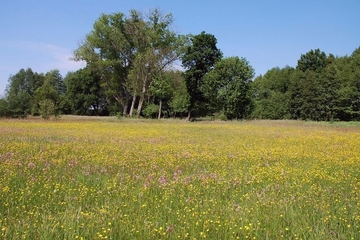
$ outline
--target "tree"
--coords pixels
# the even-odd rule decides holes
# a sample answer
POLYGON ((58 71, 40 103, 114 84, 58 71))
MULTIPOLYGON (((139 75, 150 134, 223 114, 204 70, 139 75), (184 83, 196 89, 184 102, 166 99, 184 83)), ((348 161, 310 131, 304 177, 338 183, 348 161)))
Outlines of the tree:
POLYGON ((126 114, 129 97, 125 84, 126 82, 127 74, 131 66, 133 59, 134 44, 128 24, 130 20, 127 20, 125 15, 122 13, 116 13, 112 14, 102 14, 93 25, 93 29, 86 37, 84 41, 74 53, 74 60, 78 61, 82 60, 87 62, 87 66, 100 74, 104 91, 108 97, 115 99, 118 104, 122 107, 124 113, 126 114))
POLYGON ((57 112, 60 99, 59 94, 57 93, 52 81, 51 77, 48 76, 45 80, 44 84, 35 91, 33 99, 32 113, 33 115, 40 114, 43 118, 47 119, 52 115, 58 115, 58 112, 57 112))
POLYGON ((289 93, 290 81, 292 75, 295 70, 287 65, 286 67, 281 69, 277 67, 271 69, 266 72, 264 76, 257 77, 254 81, 254 90, 253 94, 255 107, 254 111, 251 115, 255 118, 270 119, 285 119, 290 118, 289 113, 289 105, 290 97, 289 93))
POLYGON ((107 103, 106 98, 103 91, 101 87, 101 77, 99 74, 87 67, 86 67, 75 72, 69 72, 65 78, 66 88, 67 89, 66 96, 67 101, 73 114, 82 115, 107 115, 107 103))
POLYGON ((254 76, 254 70, 245 58, 233 57, 228 58, 225 58, 216 62, 214 68, 205 75, 201 89, 205 96, 209 101, 215 111, 223 111, 225 115, 228 119, 237 119, 242 118, 250 113, 249 108, 251 100, 250 91, 250 82, 254 76))
MULTIPOLYGON (((145 97, 148 90, 151 85, 152 81, 156 78, 174 62, 178 59, 179 54, 179 50, 184 42, 183 41, 183 37, 177 35, 170 28, 173 20, 171 15, 162 16, 159 10, 155 10, 150 13, 146 22, 144 21, 140 24, 139 32, 143 32, 138 39, 139 40, 137 44, 138 50, 135 54, 135 60, 130 75, 129 80, 132 82, 133 90, 134 91, 130 113, 131 113, 136 99, 134 94, 139 93, 139 102, 137 108, 137 116, 140 116, 145 97)), ((142 16, 139 13, 138 16, 142 16)))
POLYGON ((336 68, 334 68, 333 63, 335 59, 333 55, 326 56, 326 54, 318 49, 312 50, 300 57, 295 73, 291 76, 290 93, 290 103, 292 118, 299 119, 306 119, 318 121, 334 119, 335 113, 335 108, 336 90, 337 86, 335 76, 337 72, 336 68))
POLYGON ((9 115, 9 110, 8 103, 5 98, 0 98, 0 117, 8 117, 9 115))
POLYGON ((175 117, 178 115, 182 116, 187 113, 190 105, 190 97, 188 94, 185 81, 183 77, 185 77, 183 73, 179 71, 172 71, 167 73, 171 76, 168 77, 171 79, 171 89, 172 95, 169 104, 173 116, 175 117))
POLYGON ((305 54, 302 54, 299 60, 298 59, 297 69, 303 72, 307 70, 313 71, 317 71, 322 69, 326 67, 327 63, 327 58, 326 54, 318 49, 314 49, 316 50, 311 50, 305 54))
POLYGON ((182 66, 186 69, 185 74, 185 80, 188 93, 190 97, 190 105, 188 111, 188 116, 187 120, 190 120, 192 111, 195 110, 195 105, 201 103, 203 106, 205 103, 205 99, 204 94, 202 91, 203 77, 213 68, 214 64, 222 58, 222 52, 216 47, 217 41, 214 35, 208 34, 203 31, 201 34, 193 36, 191 39, 191 44, 186 50, 182 58, 182 66))
MULTIPOLYGON (((46 104, 42 104, 47 106, 54 105, 50 108, 48 108, 47 113, 49 113, 49 109, 52 109, 54 111, 50 114, 54 114, 55 116, 59 115, 63 108, 65 97, 66 89, 64 81, 59 71, 55 69, 56 70, 51 70, 45 74, 43 84, 37 88, 33 94, 32 97, 31 111, 34 116, 38 114, 42 115, 42 111, 41 102, 43 102, 47 99, 46 104), (52 104, 48 104, 51 100, 52 104)), ((43 117, 46 118, 48 117, 43 117)))
POLYGON ((360 47, 354 51, 350 57, 349 69, 348 73, 349 79, 349 84, 353 90, 351 94, 351 115, 353 120, 355 120, 359 121, 360 119, 360 47))
POLYGON ((42 85, 45 78, 43 74, 39 74, 31 70, 31 67, 26 70, 22 69, 17 73, 9 77, 9 83, 6 88, 6 99, 8 103, 9 116, 14 117, 25 117, 30 114, 33 100, 33 96, 38 87, 42 85))
POLYGON ((58 69, 53 69, 55 70, 51 70, 45 74, 45 80, 46 78, 53 87, 58 95, 65 95, 66 91, 66 88, 64 80, 60 73, 58 69))
POLYGON ((170 76, 165 73, 161 74, 158 75, 158 76, 154 78, 150 87, 150 90, 154 96, 159 98, 159 102, 158 119, 162 118, 161 117, 163 103, 163 99, 170 96, 171 83, 169 82, 171 81, 170 76))
POLYGON ((54 115, 55 111, 55 104, 52 100, 48 99, 43 100, 39 101, 39 109, 40 115, 41 115, 43 119, 49 119, 51 115, 54 115))
POLYGON ((140 115, 144 99, 153 77, 170 65, 178 58, 178 49, 181 44, 180 38, 170 28, 173 21, 171 14, 163 16, 158 9, 154 9, 146 18, 139 12, 134 10, 130 11, 130 16, 126 17, 123 13, 117 13, 108 15, 104 14, 95 22, 93 31, 86 36, 86 40, 75 52, 75 60, 85 60, 90 67, 101 73, 103 82, 102 86, 106 88, 105 93, 115 99, 123 107, 123 115, 128 114, 128 108, 131 96, 131 116, 137 96, 139 98, 137 110, 137 115, 140 115))

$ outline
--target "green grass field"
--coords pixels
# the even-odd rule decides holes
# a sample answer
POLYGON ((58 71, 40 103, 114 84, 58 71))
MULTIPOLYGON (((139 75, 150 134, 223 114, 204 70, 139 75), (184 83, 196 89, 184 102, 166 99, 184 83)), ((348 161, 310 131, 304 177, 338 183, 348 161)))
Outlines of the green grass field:
POLYGON ((186 122, 174 120, 117 120, 113 118, 94 118, 64 117, 58 120, 46 121, 38 119, 18 120, 0 120, 0 239, 282 239, 360 239, 360 128, 355 124, 324 124, 290 121, 208 122, 186 122))

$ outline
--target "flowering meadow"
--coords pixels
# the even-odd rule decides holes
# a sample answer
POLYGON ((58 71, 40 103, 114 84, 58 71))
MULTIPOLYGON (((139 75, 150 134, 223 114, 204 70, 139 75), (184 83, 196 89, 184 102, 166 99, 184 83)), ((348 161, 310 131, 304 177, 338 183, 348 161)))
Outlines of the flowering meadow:
POLYGON ((19 120, 0 120, 0 239, 282 239, 360 239, 360 128, 325 124, 288 121, 212 122, 197 122, 189 123, 173 120, 156 121, 132 120, 113 121, 64 119, 51 121, 37 119, 19 120))

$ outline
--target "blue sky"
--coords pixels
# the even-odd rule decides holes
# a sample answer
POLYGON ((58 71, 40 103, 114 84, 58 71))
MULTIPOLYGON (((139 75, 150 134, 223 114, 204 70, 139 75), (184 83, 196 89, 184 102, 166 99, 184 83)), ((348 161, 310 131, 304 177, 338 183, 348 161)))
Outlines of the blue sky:
POLYGON ((283 67, 287 65, 295 67, 300 56, 312 49, 318 48, 328 54, 332 53, 336 56, 350 55, 356 48, 360 47, 360 0, 296 0, 292 1, 278 0, 222 0, 218 1, 210 0, 184 0, 180 1, 160 0, 60 0, 12 0, 1 2, 0 12, 0 96, 4 93, 10 75, 15 74, 21 69, 30 67, 33 71, 45 73, 53 69, 59 69, 64 78, 68 71, 73 71, 83 67, 84 63, 74 62, 69 60, 79 43, 92 29, 92 25, 102 13, 122 12, 127 14, 132 8, 147 13, 150 9, 159 8, 164 13, 172 13, 175 20, 173 27, 180 34, 198 34, 202 31, 215 35, 218 41, 218 46, 226 57, 234 56, 245 57, 255 69, 256 75, 263 74, 268 70, 274 67, 283 67))

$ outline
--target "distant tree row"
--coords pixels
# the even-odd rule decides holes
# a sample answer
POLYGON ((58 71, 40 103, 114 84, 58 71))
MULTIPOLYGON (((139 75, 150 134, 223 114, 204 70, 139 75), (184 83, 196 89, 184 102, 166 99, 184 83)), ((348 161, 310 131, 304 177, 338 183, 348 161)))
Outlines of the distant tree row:
POLYGON ((335 57, 331 54, 327 55, 318 49, 312 50, 301 56, 296 67, 274 68, 268 71, 264 76, 260 76, 255 79, 253 83, 254 110, 252 114, 253 118, 274 119, 296 119, 320 121, 332 121, 336 120, 345 121, 360 121, 360 47, 353 52, 351 56, 335 57))
POLYGON ((195 117, 211 115, 217 112, 222 112, 230 119, 244 117, 244 105, 249 99, 250 95, 244 92, 249 92, 249 82, 253 77, 254 71, 244 58, 233 57, 223 59, 221 51, 216 47, 217 41, 213 35, 203 32, 197 36, 187 35, 178 35, 170 28, 173 21, 171 14, 163 16, 159 10, 155 9, 145 16, 141 12, 131 10, 128 17, 124 13, 102 14, 94 24, 93 29, 74 53, 74 61, 86 61, 86 67, 75 72, 68 73, 63 79, 57 70, 53 70, 45 74, 34 73, 31 69, 22 70, 10 77, 5 98, 0 101, 1 116, 18 117, 24 117, 30 114, 41 115, 47 119, 51 114, 56 115, 60 114, 99 115, 119 114, 124 116, 167 117, 195 117), (175 69, 181 62, 185 73, 175 69))
POLYGON ((153 118, 170 117, 185 117, 189 120, 195 117, 211 116, 226 119, 260 118, 267 119, 306 119, 319 121, 348 120, 360 120, 360 49, 355 50, 351 56, 339 57, 328 55, 318 49, 312 50, 300 56, 297 67, 273 68, 264 75, 254 79, 254 70, 245 57, 223 57, 222 51, 216 47, 217 39, 213 35, 203 32, 197 35, 178 35, 172 29, 173 19, 171 15, 163 15, 156 9, 145 15, 132 9, 127 17, 124 13, 102 14, 94 24, 93 29, 74 53, 73 61, 86 61, 86 67, 74 72, 69 72, 63 79, 58 70, 52 70, 44 74, 22 69, 14 75, 10 76, 5 95, 0 101, 0 117, 25 117, 29 115, 40 115, 45 118, 62 114, 91 115, 117 115, 153 118), (182 64, 182 72, 176 67, 182 64))

